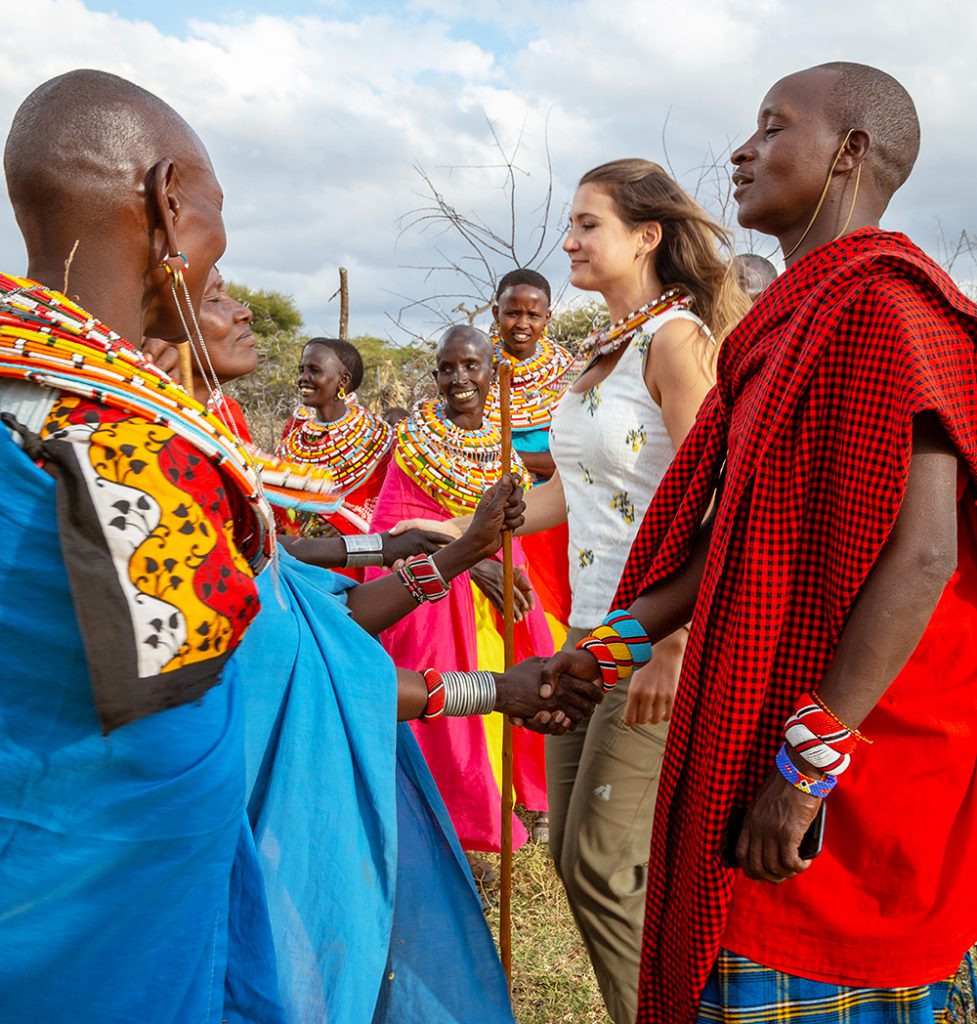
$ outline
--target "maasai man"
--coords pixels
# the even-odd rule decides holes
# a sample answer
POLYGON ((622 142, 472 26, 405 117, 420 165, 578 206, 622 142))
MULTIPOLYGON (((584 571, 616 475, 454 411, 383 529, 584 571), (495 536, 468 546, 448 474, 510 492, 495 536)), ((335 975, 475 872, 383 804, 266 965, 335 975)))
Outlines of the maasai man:
MULTIPOLYGON (((373 529, 387 529, 405 518, 443 520, 472 510, 483 492, 501 473, 501 436, 497 428, 483 420, 483 412, 493 375, 493 350, 485 333, 461 325, 448 330, 437 345, 434 375, 442 399, 420 402, 398 428, 394 458, 374 513, 373 529)), ((472 851, 499 851, 500 836, 500 754, 501 720, 496 716, 416 724, 415 733, 448 808, 463 848, 472 851)), ((397 664, 420 670, 437 663, 456 670, 499 669, 503 659, 500 624, 482 588, 490 590, 501 601, 501 564, 493 559, 471 571, 472 584, 466 587, 467 577, 457 580, 447 601, 425 605, 404 622, 385 631, 381 640, 397 664)), ((544 752, 539 736, 516 730, 514 779, 517 799, 533 810, 546 810, 544 752)), ((552 654, 552 638, 542 611, 517 589, 521 610, 515 632, 517 657, 552 654)), ((527 838, 524 827, 514 820, 514 842, 520 846, 527 838)), ((518 542, 514 546, 517 567, 524 562, 518 542)))
MULTIPOLYGON (((513 445, 536 482, 549 479, 555 470, 549 444, 550 424, 557 405, 575 377, 574 358, 569 351, 549 339, 546 334, 551 317, 551 290, 548 280, 536 271, 520 268, 504 275, 499 282, 492 311, 494 319, 492 333, 496 362, 506 359, 512 364, 510 405, 513 445)), ((550 529, 524 537, 521 542, 528 558, 531 582, 550 620, 556 648, 563 644, 570 615, 570 594, 567 525, 562 523, 550 529)), ((485 413, 486 418, 496 426, 501 424, 497 383, 492 389, 485 413)))
MULTIPOLYGON (((920 144, 917 116, 908 93, 889 75, 861 65, 835 62, 791 75, 776 84, 761 104, 757 131, 732 155, 740 224, 778 237, 787 267, 728 339, 719 358, 718 382, 649 509, 622 579, 615 606, 630 609, 595 646, 609 676, 628 650, 612 634, 626 635, 642 660, 640 629, 653 640, 693 617, 666 754, 652 841, 638 1020, 644 1022, 795 1020, 854 1022, 944 1020, 950 977, 977 936, 977 789, 974 767, 977 757, 977 543, 974 514, 977 467, 977 309, 909 239, 877 228, 891 196, 909 175, 920 144), (827 811, 823 850, 815 860, 804 837, 823 804, 827 811), (723 865, 726 834, 739 871, 723 865)), ((554 658, 555 668, 577 658, 595 665, 590 652, 554 658)))

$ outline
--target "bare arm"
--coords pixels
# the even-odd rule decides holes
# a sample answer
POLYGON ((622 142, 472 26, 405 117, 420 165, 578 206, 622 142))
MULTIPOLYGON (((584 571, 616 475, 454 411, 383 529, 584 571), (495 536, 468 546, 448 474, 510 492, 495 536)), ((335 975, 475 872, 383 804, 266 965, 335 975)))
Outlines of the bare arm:
POLYGON ((555 468, 551 478, 531 489, 524 496, 526 506, 524 523, 515 533, 520 536, 537 533, 565 522, 567 517, 565 496, 559 472, 555 468))
POLYGON ((715 382, 713 366, 713 343, 693 322, 682 319, 666 322, 655 334, 645 366, 645 381, 652 398, 660 405, 664 421, 676 450, 680 447, 692 426, 703 401, 715 382))
MULTIPOLYGON (((521 490, 512 486, 507 476, 486 492, 470 520, 468 528, 463 536, 439 549, 431 557, 447 583, 474 565, 495 553, 501 545, 502 529, 513 529, 521 523, 523 506, 521 490)), ((398 621, 418 606, 404 586, 399 576, 392 574, 369 581, 350 590, 347 597, 347 605, 354 620, 369 633, 377 634, 398 621)))
MULTIPOLYGON (((858 596, 835 653, 817 693, 846 725, 857 728, 895 679, 918 644, 957 562, 957 455, 934 415, 925 415, 914 421, 912 458, 905 496, 893 532, 858 596)), ((777 882, 806 869, 811 863, 798 857, 797 846, 819 807, 819 801, 786 783, 774 767, 750 810, 737 845, 737 856, 749 877, 777 882)), ((820 773, 798 759, 804 773, 814 777, 820 773)))
MULTIPOLYGON (((562 483, 557 470, 550 479, 526 491, 524 495, 525 508, 523 525, 514 532, 518 536, 540 532, 566 521, 566 506, 562 483)), ((440 522, 430 520, 416 519, 404 520, 396 524, 389 532, 395 536, 411 529, 417 529, 444 532, 456 537, 461 535, 471 522, 472 518, 469 514, 440 522)))
MULTIPOLYGON (((492 673, 497 688, 494 710, 526 722, 532 721, 535 731, 559 734, 573 729, 579 721, 590 715, 603 698, 602 691, 588 678, 565 674, 556 679, 553 686, 539 686, 539 665, 544 659, 530 658, 503 673, 492 673)), ((397 668, 398 694, 398 721, 420 718, 427 702, 427 689, 422 673, 397 668)))
POLYGON ((519 451, 520 457, 527 468, 533 475, 543 481, 549 479, 556 470, 555 464, 550 453, 546 451, 539 452, 533 451, 519 451))
MULTIPOLYGON (((645 368, 645 382, 652 397, 661 407, 664 421, 676 450, 681 446, 695 421, 700 405, 714 382, 711 354, 712 343, 696 325, 687 319, 670 320, 656 332, 645 368)), ((688 633, 686 627, 682 626, 656 644, 654 660, 634 672, 629 682, 625 721, 630 725, 668 721, 678 684, 688 633)))

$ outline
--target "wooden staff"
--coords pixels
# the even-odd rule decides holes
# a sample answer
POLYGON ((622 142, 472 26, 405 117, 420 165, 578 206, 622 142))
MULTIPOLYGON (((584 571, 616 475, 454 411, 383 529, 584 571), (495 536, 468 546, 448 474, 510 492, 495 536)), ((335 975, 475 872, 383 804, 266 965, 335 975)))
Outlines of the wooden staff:
MULTIPOLYGON (((508 716, 504 716, 502 737, 501 826, 500 931, 500 947, 501 959, 511 990, 511 898, 513 845, 512 832, 513 798, 513 726, 508 716)), ((514 665, 514 588, 512 530, 504 530, 503 535, 503 588, 504 662, 506 671, 514 665)), ((510 403, 511 365, 509 359, 503 359, 499 368, 499 383, 502 445, 502 474, 511 473, 512 456, 510 403)))
POLYGON ((180 375, 180 382, 187 393, 193 395, 194 391, 193 387, 191 347, 189 339, 184 343, 177 345, 178 359, 178 367, 180 375))

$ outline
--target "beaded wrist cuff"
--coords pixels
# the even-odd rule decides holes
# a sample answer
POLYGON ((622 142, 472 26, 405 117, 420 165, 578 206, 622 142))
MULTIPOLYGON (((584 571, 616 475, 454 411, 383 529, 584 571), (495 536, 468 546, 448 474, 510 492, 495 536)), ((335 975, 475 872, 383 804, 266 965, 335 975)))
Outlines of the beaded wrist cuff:
POLYGON ((428 699, 424 711, 420 717, 422 721, 430 721, 442 716, 444 712, 445 702, 445 692, 443 679, 440 673, 435 669, 429 667, 423 674, 428 693, 428 699))
POLYGON ((634 669, 650 661, 652 654, 652 648, 649 638, 638 621, 624 611, 612 611, 598 627, 575 646, 579 650, 586 650, 594 656, 598 663, 603 681, 603 692, 609 692, 622 680, 628 678, 634 669))
POLYGON ((810 795, 820 798, 826 797, 837 784, 837 779, 835 775, 826 773, 822 779, 816 780, 804 775, 795 767, 786 750, 786 744, 783 744, 776 756, 776 765, 786 781, 796 788, 810 795))
POLYGON ((591 654, 597 661, 602 676, 602 689, 604 693, 608 693, 616 687, 620 679, 617 662, 613 654, 603 641, 592 635, 589 635, 580 640, 576 646, 576 650, 584 650, 591 654))
POLYGON ((809 703, 809 693, 801 701, 794 713, 785 724, 785 738, 806 761, 816 768, 836 776, 842 774, 850 765, 851 755, 860 740, 833 716, 827 713, 816 703, 809 703))
POLYGON ((613 610, 604 618, 603 627, 608 627, 614 630, 629 648, 632 661, 635 668, 640 667, 650 661, 652 657, 652 646, 645 630, 635 618, 623 610, 613 610))
POLYGON ((347 555, 345 563, 345 567, 383 566, 383 537, 379 534, 367 534, 365 535, 344 535, 343 539, 347 555))
POLYGON ((450 592, 450 585, 444 579, 430 555, 415 555, 408 559, 402 568, 398 570, 398 575, 413 599, 419 603, 429 602, 434 603, 448 596, 450 592))

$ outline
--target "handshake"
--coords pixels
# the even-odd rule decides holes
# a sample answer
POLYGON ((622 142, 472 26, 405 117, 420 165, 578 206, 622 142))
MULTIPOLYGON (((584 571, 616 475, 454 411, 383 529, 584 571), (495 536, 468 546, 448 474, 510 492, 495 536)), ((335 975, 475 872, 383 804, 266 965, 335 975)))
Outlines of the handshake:
POLYGON ((550 658, 532 657, 523 661, 504 673, 496 674, 496 701, 495 710, 510 716, 514 724, 539 732, 560 735, 573 730, 579 722, 591 715, 604 696, 596 660, 588 653, 580 651, 571 653, 559 653, 550 658))

